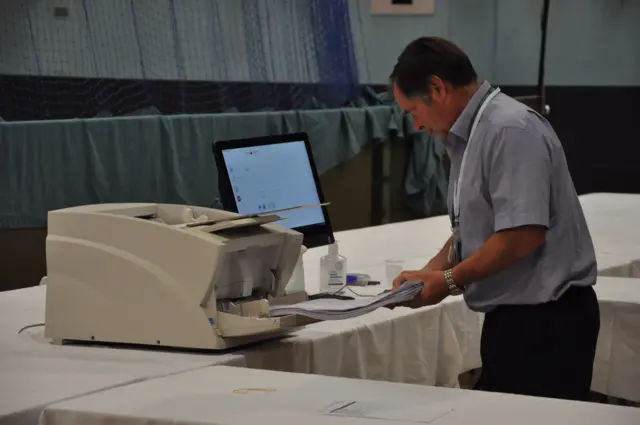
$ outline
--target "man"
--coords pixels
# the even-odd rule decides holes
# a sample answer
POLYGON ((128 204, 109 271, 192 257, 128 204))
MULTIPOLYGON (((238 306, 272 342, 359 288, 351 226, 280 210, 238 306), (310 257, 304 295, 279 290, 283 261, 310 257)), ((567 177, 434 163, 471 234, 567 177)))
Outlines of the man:
POLYGON ((425 36, 410 43, 401 54, 391 76, 395 99, 402 110, 411 115, 417 128, 437 137, 445 144, 451 163, 448 205, 453 234, 441 250, 421 271, 403 271, 394 282, 394 289, 406 281, 422 281, 425 287, 412 306, 433 305, 452 295, 463 294, 469 308, 485 313, 481 343, 482 373, 477 388, 482 390, 567 399, 585 400, 589 393, 599 327, 599 308, 593 287, 597 272, 594 248, 582 209, 573 185, 560 141, 547 121, 531 109, 504 94, 487 82, 478 83, 476 73, 467 55, 449 41, 425 36))

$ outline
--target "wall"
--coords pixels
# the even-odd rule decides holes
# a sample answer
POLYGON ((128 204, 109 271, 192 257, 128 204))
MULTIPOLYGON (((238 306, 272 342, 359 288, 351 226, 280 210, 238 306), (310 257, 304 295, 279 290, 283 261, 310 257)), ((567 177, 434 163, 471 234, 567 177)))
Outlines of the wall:
MULTIPOLYGON (((546 71, 549 85, 558 86, 640 86, 640 2, 633 0, 552 0, 549 15, 546 71)), ((539 8, 531 6, 540 1, 520 0, 500 1, 499 14, 501 43, 497 58, 499 72, 495 79, 506 85, 522 85, 534 82, 534 76, 524 71, 537 68, 537 58, 529 52, 537 52, 539 45, 534 35, 537 30, 537 21, 525 17, 535 18, 539 8)))
MULTIPOLYGON (((384 85, 401 49, 412 39, 425 35, 434 35, 448 38, 459 44, 470 56, 481 76, 499 84, 512 86, 535 85, 537 80, 542 0, 437 0, 435 16, 396 17, 390 16, 370 16, 368 0, 350 0, 351 18, 361 81, 384 85)), ((550 85, 571 86, 592 85, 639 86, 640 80, 640 2, 632 0, 551 0, 548 29, 546 81, 550 85)))
POLYGON ((431 16, 371 16, 370 11, 369 0, 349 0, 351 22, 360 79, 363 83, 378 84, 385 84, 398 56, 405 45, 414 39, 424 35, 438 36, 450 39, 461 46, 471 58, 480 76, 493 80, 494 61, 493 42, 496 30, 494 7, 497 0, 436 0, 435 14, 431 16))

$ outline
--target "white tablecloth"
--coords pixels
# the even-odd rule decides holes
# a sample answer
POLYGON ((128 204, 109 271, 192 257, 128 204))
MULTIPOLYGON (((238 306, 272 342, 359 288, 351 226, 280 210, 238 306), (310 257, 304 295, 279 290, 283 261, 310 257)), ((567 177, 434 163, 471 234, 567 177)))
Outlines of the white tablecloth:
POLYGON ((17 333, 23 326, 44 322, 45 286, 0 293, 0 425, 14 424, 19 425, 36 423, 43 407, 54 402, 79 396, 108 388, 112 388, 147 379, 217 364, 244 366, 244 358, 239 355, 215 355, 211 356, 151 351, 51 345, 43 336, 43 328, 33 328, 17 333))
POLYGON ((608 276, 629 277, 640 277, 638 265, 632 267, 632 263, 640 260, 640 195, 622 194, 599 193, 580 196, 580 200, 586 217, 596 250, 599 274, 608 276))
POLYGON ((364 316, 350 320, 324 322, 310 326, 298 332, 290 339, 265 344, 243 352, 248 367, 253 368, 398 382, 448 386, 458 386, 458 377, 461 372, 479 366, 478 357, 469 354, 479 347, 480 317, 476 315, 467 315, 463 321, 458 311, 465 311, 465 305, 459 300, 457 304, 451 303, 451 312, 447 308, 449 304, 413 310, 406 308, 399 308, 394 310, 380 309, 364 316))
POLYGON ((525 425, 555 424, 608 425, 636 425, 640 423, 640 409, 591 403, 584 403, 413 385, 235 368, 219 366, 127 386, 56 404, 45 409, 40 425, 111 425, 117 421, 118 425, 210 424, 221 425, 259 424, 270 425, 297 424, 313 425, 332 424, 369 425, 373 423, 389 424, 426 422, 431 420, 438 425, 512 424, 525 425), (331 407, 351 403, 352 409, 362 408, 381 419, 373 420, 359 417, 339 417, 325 414, 331 407), (411 422, 400 422, 398 413, 411 422), (396 420, 384 420, 392 416, 396 414, 396 420), (255 389, 244 393, 241 389, 255 389))
POLYGON ((605 277, 600 277, 595 287, 599 301, 601 316, 601 325, 597 348, 592 385, 593 390, 605 395, 617 397, 636 402, 640 402, 640 279, 632 279, 605 277))

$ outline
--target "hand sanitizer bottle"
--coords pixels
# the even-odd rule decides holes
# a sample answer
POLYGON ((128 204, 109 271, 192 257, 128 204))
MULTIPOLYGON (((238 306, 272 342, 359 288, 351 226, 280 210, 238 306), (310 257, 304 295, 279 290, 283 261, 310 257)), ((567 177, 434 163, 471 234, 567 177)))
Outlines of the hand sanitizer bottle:
POLYGON ((338 250, 338 246, 336 241, 328 246, 328 254, 320 258, 320 292, 336 292, 346 285, 346 263, 347 259, 343 256, 339 255, 338 250))

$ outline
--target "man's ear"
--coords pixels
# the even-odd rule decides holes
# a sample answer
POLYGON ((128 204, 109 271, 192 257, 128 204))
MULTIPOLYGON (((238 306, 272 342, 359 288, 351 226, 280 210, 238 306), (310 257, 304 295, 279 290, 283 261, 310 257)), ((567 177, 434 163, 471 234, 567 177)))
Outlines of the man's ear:
POLYGON ((443 99, 446 96, 447 90, 446 84, 444 82, 440 77, 436 76, 431 76, 430 86, 432 94, 432 98, 439 100, 443 99))

